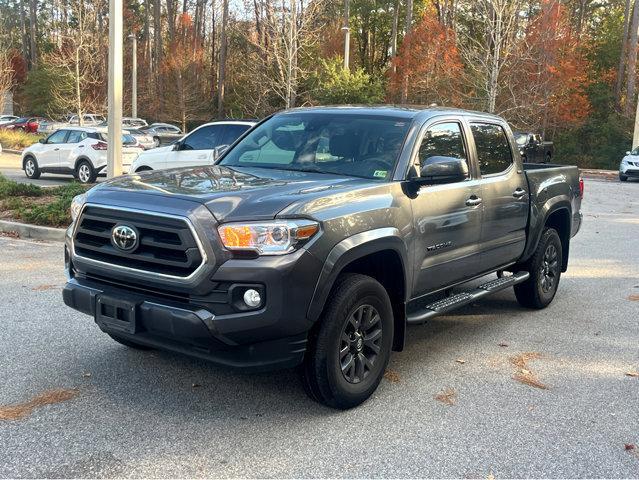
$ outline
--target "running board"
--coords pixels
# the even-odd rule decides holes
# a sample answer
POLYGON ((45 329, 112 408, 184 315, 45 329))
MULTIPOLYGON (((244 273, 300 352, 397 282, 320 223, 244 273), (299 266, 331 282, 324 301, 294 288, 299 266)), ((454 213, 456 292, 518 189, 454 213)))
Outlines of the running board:
POLYGON ((430 319, 436 316, 444 314, 471 303, 491 294, 505 289, 526 281, 531 275, 527 272, 522 271, 510 276, 498 278, 480 285, 475 289, 471 291, 459 293, 442 299, 425 306, 422 310, 412 313, 407 316, 407 324, 421 324, 430 319))

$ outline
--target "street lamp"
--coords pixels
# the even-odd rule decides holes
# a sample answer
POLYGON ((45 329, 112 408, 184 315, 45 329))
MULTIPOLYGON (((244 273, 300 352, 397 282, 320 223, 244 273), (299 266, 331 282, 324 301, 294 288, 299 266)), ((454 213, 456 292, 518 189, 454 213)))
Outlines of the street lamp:
POLYGON ((108 65, 108 124, 107 153, 107 177, 111 178, 122 174, 122 99, 123 51, 123 0, 109 0, 109 42, 108 65))
POLYGON ((137 118, 137 38, 135 34, 130 34, 129 37, 132 41, 132 93, 131 99, 132 103, 131 110, 131 115, 133 118, 137 118))

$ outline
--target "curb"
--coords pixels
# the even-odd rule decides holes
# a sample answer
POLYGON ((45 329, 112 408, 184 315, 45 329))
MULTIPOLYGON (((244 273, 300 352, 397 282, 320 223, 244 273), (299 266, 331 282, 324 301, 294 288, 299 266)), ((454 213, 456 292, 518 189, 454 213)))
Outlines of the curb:
POLYGON ((39 240, 63 242, 65 238, 65 229, 40 226, 9 221, 0 220, 0 232, 17 232, 20 238, 27 238, 39 240))
POLYGON ((3 146, 3 148, 2 152, 5 153, 21 155, 23 151, 24 150, 17 150, 5 148, 3 146))

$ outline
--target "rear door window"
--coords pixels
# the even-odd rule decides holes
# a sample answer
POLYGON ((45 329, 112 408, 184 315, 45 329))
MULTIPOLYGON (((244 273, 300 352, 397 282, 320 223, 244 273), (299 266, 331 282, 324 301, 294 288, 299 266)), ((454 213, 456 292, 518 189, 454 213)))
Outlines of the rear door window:
POLYGON ((498 174, 502 173, 509 169, 513 162, 513 158, 509 142, 505 132, 502 126, 495 124, 476 122, 470 124, 475 143, 480 170, 482 176, 498 174))
POLYGON ((87 132, 81 131, 77 131, 73 130, 75 131, 70 131, 69 135, 67 139, 66 143, 78 143, 87 138, 87 132))

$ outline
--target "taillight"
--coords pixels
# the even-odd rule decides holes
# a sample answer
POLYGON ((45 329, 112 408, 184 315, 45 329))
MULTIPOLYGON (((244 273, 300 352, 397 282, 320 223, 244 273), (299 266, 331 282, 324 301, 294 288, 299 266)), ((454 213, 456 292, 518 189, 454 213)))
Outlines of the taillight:
POLYGON ((580 177, 579 180, 579 197, 582 198, 583 198, 584 194, 584 183, 583 178, 580 177))
POLYGON ((98 142, 96 143, 91 145, 94 150, 107 150, 107 143, 103 142, 98 142))

